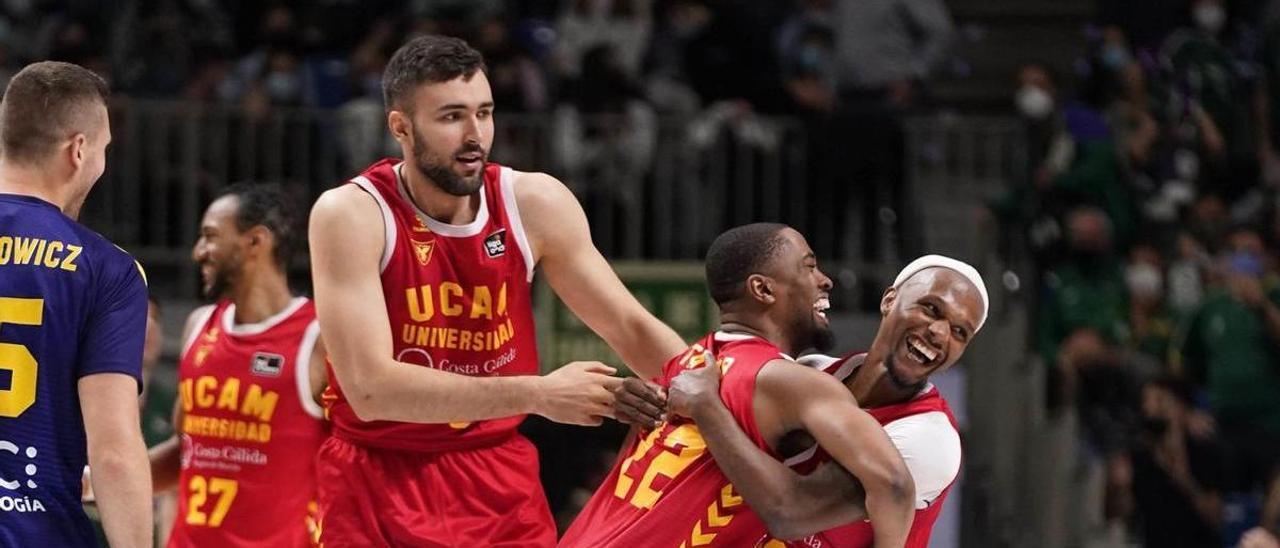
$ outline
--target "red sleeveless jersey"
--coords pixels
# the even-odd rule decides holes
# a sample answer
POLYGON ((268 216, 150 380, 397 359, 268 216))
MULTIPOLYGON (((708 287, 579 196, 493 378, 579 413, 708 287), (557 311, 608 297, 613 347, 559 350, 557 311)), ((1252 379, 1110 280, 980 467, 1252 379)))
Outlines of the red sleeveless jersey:
MULTIPOLYGON (((641 546, 688 547, 714 546, 733 547, 748 546, 764 534, 765 528, 758 516, 749 508, 717 466, 694 422, 677 416, 648 433, 634 437, 624 451, 627 456, 616 465, 561 540, 560 547, 632 547, 641 546)), ((758 337, 718 333, 709 335, 666 364, 661 384, 665 385, 683 370, 703 366, 703 350, 710 350, 724 373, 719 395, 753 443, 777 458, 760 433, 754 417, 753 402, 757 374, 770 360, 787 359, 776 346, 758 337)))
MULTIPOLYGON (((870 521, 864 520, 832 529, 789 543, 767 538, 757 545, 765 548, 861 548, 874 546, 874 530, 870 521)), ((909 401, 898 404, 864 409, 883 426, 906 417, 932 412, 942 412, 958 433, 959 427, 946 401, 935 387, 929 385, 924 391, 909 401)), ((933 527, 955 479, 925 508, 917 509, 904 548, 927 548, 933 527)), ((785 461, 803 473, 810 472, 820 464, 832 460, 819 446, 785 461)), ((861 364, 866 354, 859 353, 840 359, 822 369, 843 381, 861 364)))
MULTIPOLYGON (((514 196, 514 171, 490 162, 485 168, 476 219, 465 226, 441 223, 417 209, 407 193, 397 160, 383 159, 351 181, 376 199, 381 210, 386 241, 381 259, 381 277, 393 341, 393 356, 397 361, 472 376, 538 375, 539 371, 530 290, 534 264, 514 196)), ((336 436, 350 442, 380 448, 431 451, 459 450, 493 445, 514 434, 524 415, 492 420, 443 424, 423 424, 389 421, 362 421, 355 415, 330 368, 329 387, 324 399, 336 436)))
POLYGON ((234 304, 225 300, 217 303, 186 344, 179 368, 179 391, 185 416, 180 426, 181 454, 177 520, 167 544, 171 547, 204 546, 248 547, 265 546, 297 547, 312 545, 316 509, 315 455, 327 432, 321 409, 310 394, 309 363, 319 331, 312 302, 299 296, 282 312, 256 325, 234 325, 234 304))

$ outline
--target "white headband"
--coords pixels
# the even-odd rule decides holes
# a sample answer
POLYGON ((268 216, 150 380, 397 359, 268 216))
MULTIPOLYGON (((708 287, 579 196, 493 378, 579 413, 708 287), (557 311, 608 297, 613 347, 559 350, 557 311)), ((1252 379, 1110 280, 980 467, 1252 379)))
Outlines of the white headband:
POLYGON ((980 330, 987 318, 989 303, 988 293, 983 280, 978 271, 968 264, 958 260, 939 255, 925 255, 913 261, 902 269, 894 281, 893 287, 898 288, 913 275, 928 268, 939 267, 950 269, 958 273, 964 277, 978 289, 983 302, 983 309, 982 314, 975 327, 975 333, 980 330))

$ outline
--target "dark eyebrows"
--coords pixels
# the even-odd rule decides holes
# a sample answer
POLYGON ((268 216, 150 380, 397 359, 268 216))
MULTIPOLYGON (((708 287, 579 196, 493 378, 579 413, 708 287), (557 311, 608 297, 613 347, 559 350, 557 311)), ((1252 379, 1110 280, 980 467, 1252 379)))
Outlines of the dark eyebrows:
MULTIPOLYGON (((462 110, 468 110, 468 105, 461 103, 450 103, 443 105, 437 109, 437 113, 444 113, 449 111, 462 110)), ((478 105, 477 110, 488 109, 492 109, 494 106, 494 101, 487 101, 478 105)))

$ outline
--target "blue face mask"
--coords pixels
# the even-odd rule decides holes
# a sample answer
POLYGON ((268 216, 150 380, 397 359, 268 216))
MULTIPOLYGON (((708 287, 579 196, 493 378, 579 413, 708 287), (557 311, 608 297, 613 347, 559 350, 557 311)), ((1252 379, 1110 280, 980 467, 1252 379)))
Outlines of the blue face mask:
POLYGON ((1121 46, 1115 45, 1106 45, 1102 51, 1100 58, 1103 64, 1109 69, 1114 72, 1118 72, 1124 69, 1131 61, 1131 56, 1127 49, 1121 46))
POLYGON ((802 71, 809 73, 821 73, 826 70, 828 63, 828 53, 824 48, 814 45, 805 45, 800 49, 798 57, 798 64, 802 71))

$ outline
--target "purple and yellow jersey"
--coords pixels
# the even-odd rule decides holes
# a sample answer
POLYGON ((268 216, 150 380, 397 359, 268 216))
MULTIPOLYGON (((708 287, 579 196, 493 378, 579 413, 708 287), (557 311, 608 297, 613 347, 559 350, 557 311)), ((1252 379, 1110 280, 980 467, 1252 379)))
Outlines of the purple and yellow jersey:
POLYGON ((128 254, 63 214, 56 206, 37 198, 0 193, 0 546, 41 545, 58 546, 95 546, 94 535, 80 502, 82 472, 87 462, 86 438, 77 385, 81 377, 101 373, 128 374, 141 382, 141 356, 147 315, 147 293, 143 271, 128 254))

